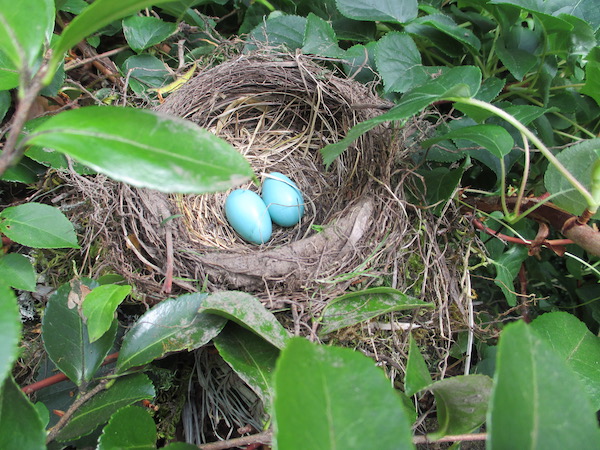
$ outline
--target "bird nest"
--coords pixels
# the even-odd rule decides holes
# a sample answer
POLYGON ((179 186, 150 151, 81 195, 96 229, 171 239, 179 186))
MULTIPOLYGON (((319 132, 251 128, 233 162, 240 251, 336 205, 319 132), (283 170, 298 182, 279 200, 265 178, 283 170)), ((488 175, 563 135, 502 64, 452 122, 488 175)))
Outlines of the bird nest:
MULTIPOLYGON (((236 289, 253 293, 274 308, 308 300, 318 311, 326 301, 350 289, 360 289, 375 285, 391 286, 429 301, 458 297, 456 278, 438 245, 437 232, 443 221, 433 220, 426 211, 409 204, 404 193, 416 183, 407 156, 427 133, 425 122, 416 120, 401 127, 382 125, 365 134, 326 169, 319 150, 345 136, 351 127, 391 107, 368 87, 331 70, 303 55, 269 54, 242 55, 203 71, 164 101, 156 110, 191 120, 231 143, 249 161, 259 180, 272 171, 283 173, 295 182, 303 194, 306 206, 301 222, 293 228, 274 227, 272 239, 260 246, 245 242, 232 229, 225 218, 224 205, 228 192, 199 195, 172 195, 141 189, 97 177, 92 180, 77 176, 77 183, 96 207, 87 220, 99 225, 100 231, 88 235, 88 242, 104 235, 105 263, 118 270, 154 303, 175 285, 186 291, 236 289)), ((249 182, 241 187, 259 192, 259 185, 249 182)))

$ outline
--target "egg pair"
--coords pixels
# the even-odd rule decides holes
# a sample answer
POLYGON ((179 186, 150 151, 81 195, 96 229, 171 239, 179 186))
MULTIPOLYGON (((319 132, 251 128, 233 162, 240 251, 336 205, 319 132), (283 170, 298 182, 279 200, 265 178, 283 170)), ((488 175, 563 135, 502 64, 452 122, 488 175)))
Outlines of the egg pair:
POLYGON ((300 220, 304 212, 304 203, 302 194, 294 182, 281 173, 274 172, 267 175, 262 187, 262 197, 250 190, 238 189, 232 192, 227 198, 225 204, 225 212, 228 221, 233 228, 244 240, 256 244, 263 244, 270 239, 272 232, 272 223, 285 227, 295 226, 300 220))

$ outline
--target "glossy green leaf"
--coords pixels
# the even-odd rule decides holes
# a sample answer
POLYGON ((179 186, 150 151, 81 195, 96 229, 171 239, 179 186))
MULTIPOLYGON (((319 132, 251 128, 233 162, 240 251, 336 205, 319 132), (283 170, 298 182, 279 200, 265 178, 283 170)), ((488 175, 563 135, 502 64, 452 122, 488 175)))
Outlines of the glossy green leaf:
POLYGON ((346 50, 346 52, 343 63, 344 72, 350 77, 361 83, 366 84, 375 80, 376 75, 375 66, 375 49, 377 44, 375 42, 371 42, 366 45, 358 44, 353 46, 346 50))
POLYGON ((265 407, 270 410, 272 401, 273 389, 273 373, 275 369, 275 364, 280 352, 277 348, 252 332, 230 321, 219 335, 214 338, 214 344, 222 358, 232 367, 237 374, 261 399, 265 407))
POLYGON ((0 257, 0 284, 5 284, 6 286, 10 286, 16 289, 30 291, 32 292, 36 290, 36 274, 31 262, 23 255, 15 253, 10 253, 0 257))
POLYGON ((406 371, 404 383, 405 393, 408 396, 412 396, 433 383, 429 370, 421 353, 411 333, 409 336, 409 352, 406 367, 406 371))
POLYGON ((16 66, 2 50, 0 47, 0 90, 2 91, 9 90, 19 85, 19 72, 16 66))
POLYGON ((457 25, 451 17, 443 14, 431 14, 417 19, 411 23, 429 26, 443 33, 447 37, 449 37, 459 42, 475 53, 481 49, 481 43, 479 40, 470 29, 457 25))
POLYGON ((600 410, 600 338, 592 334, 583 322, 579 321, 574 315, 566 312, 557 311, 544 314, 535 319, 531 324, 532 330, 538 334, 540 338, 548 344, 557 355, 563 359, 579 378, 592 402, 594 410, 600 410))
POLYGON ((202 193, 228 189, 239 184, 253 175, 251 167, 241 154, 228 143, 189 121, 146 110, 115 107, 90 107, 62 112, 40 125, 29 139, 30 144, 50 147, 65 153, 96 170, 113 178, 140 187, 147 187, 162 191, 186 193, 202 193))
POLYGON ((534 68, 538 62, 538 58, 530 52, 530 51, 518 48, 510 48, 506 42, 504 37, 500 36, 496 41, 494 49, 499 58, 504 65, 517 80, 522 80, 528 72, 534 68))
POLYGON ((156 449, 156 442, 157 436, 156 425, 148 410, 135 405, 130 405, 122 408, 113 414, 105 427, 98 441, 97 450, 108 450, 119 449, 126 450, 130 449, 151 450, 156 449))
POLYGON ((23 157, 16 165, 8 168, 0 178, 5 181, 16 182, 26 184, 34 184, 38 182, 40 177, 46 170, 46 168, 31 159, 27 157, 23 157))
POLYGON ((600 46, 592 49, 586 57, 587 62, 585 66, 586 77, 584 86, 580 89, 581 93, 585 94, 591 97, 600 105, 600 46))
POLYGON ((29 450, 46 449, 45 441, 46 439, 46 433, 41 420, 35 407, 23 393, 12 377, 7 377, 1 385, 0 394, 0 437, 2 437, 2 447, 8 449, 16 449, 29 450))
POLYGON ((321 334, 326 334, 336 330, 363 322, 386 313, 422 307, 434 307, 433 303, 428 303, 413 297, 407 295, 402 292, 392 288, 384 287, 377 287, 360 291, 350 292, 330 301, 322 313, 322 319, 323 325, 320 331, 321 334))
POLYGON ((378 71, 383 80, 386 91, 404 93, 415 87, 423 84, 431 79, 433 73, 441 71, 440 67, 425 66, 422 64, 421 55, 414 41, 408 33, 392 32, 387 34, 378 41, 375 47, 375 59, 378 71))
POLYGON ((493 261, 494 266, 496 267, 496 277, 494 281, 497 286, 500 287, 510 307, 517 305, 517 299, 515 291, 514 282, 522 264, 528 256, 527 249, 525 246, 511 246, 508 250, 501 255, 498 259, 493 261))
POLYGON ((98 30, 115 21, 131 15, 144 8, 168 2, 172 0, 96 0, 80 14, 75 17, 63 31, 60 37, 53 46, 53 54, 50 64, 49 79, 52 76, 55 69, 62 60, 65 53, 78 43, 98 30))
POLYGON ((298 448, 298 442, 305 449, 366 449, 375 447, 379 450, 392 449, 396 450, 413 449, 410 424, 406 416, 402 400, 397 396, 383 372, 367 357, 350 349, 320 346, 301 338, 291 338, 282 353, 275 372, 274 433, 275 448, 283 450, 298 448))
POLYGON ((468 375, 448 378, 437 381, 427 388, 435 394, 437 409, 437 417, 439 428, 431 435, 431 439, 437 439, 447 435, 457 435, 472 432, 485 422, 492 385, 492 379, 485 375, 468 375))
POLYGON ((76 280, 59 288, 49 299, 42 323, 42 336, 48 356, 65 375, 78 386, 92 379, 113 345, 117 329, 117 322, 113 319, 112 328, 99 339, 92 343, 89 342, 87 326, 84 322, 80 311, 81 305, 89 291, 98 285, 93 281, 86 278, 80 281, 76 280))
POLYGON ((442 136, 424 141, 422 144, 425 147, 429 147, 434 144, 443 140, 450 139, 455 141, 460 140, 465 140, 473 142, 487 150, 499 159, 510 153, 514 145, 514 140, 508 131, 504 128, 497 125, 492 125, 482 124, 456 129, 442 136))
POLYGON ((124 338, 117 362, 116 373, 122 373, 131 368, 143 365, 168 353, 184 350, 192 350, 206 344, 220 332, 226 323, 226 319, 210 314, 198 313, 199 309, 207 298, 207 294, 189 294, 175 298, 164 300, 141 316, 130 329, 124 338))
POLYGON ((0 123, 4 118, 6 114, 12 103, 12 99, 9 91, 0 89, 0 123))
POLYGON ((124 76, 128 78, 130 87, 136 94, 141 95, 145 93, 148 89, 160 87, 168 83, 169 72, 166 65, 156 57, 149 54, 144 54, 140 55, 135 55, 130 57, 124 62, 122 70, 124 76))
POLYGON ((12 289, 5 284, 0 282, 0 385, 10 372, 14 362, 19 354, 19 343, 21 336, 21 323, 17 299, 12 289))
POLYGON ((131 292, 132 287, 128 285, 120 286, 111 284, 96 287, 83 299, 82 311, 87 320, 86 324, 88 329, 89 341, 93 342, 97 340, 112 327, 115 319, 115 311, 120 304, 131 292))
POLYGON ((235 322, 260 336, 268 342, 278 348, 284 348, 289 335, 285 328, 278 322, 274 315, 263 306, 257 298, 243 292, 233 291, 222 291, 209 295, 201 306, 200 312, 218 315, 235 322))
POLYGON ((418 9, 417 0, 390 1, 386 0, 336 0, 336 5, 339 11, 346 17, 357 20, 391 22, 405 23, 417 17, 418 9))
POLYGON ((122 22, 124 35, 129 45, 135 52, 139 53, 147 48, 160 43, 176 32, 178 24, 166 22, 158 18, 150 16, 134 16, 126 17, 122 22))
POLYGON ((553 450, 597 448, 597 444, 600 440, 600 432, 596 418, 596 412, 577 376, 567 367, 565 362, 534 332, 524 322, 520 321, 504 328, 499 341, 496 370, 487 421, 488 439, 488 449, 494 450, 511 449, 528 449, 553 450))
POLYGON ((122 408, 142 400, 150 400, 154 398, 155 394, 155 390, 153 385, 147 375, 139 373, 117 379, 113 385, 108 389, 101 392, 93 397, 79 408, 68 423, 60 432, 57 436, 57 440, 60 442, 70 441, 86 435, 93 431, 99 426, 107 422, 113 414, 122 408))
POLYGON ((303 17, 292 15, 283 15, 279 16, 270 16, 267 21, 254 29, 249 35, 245 49, 246 52, 257 49, 256 43, 262 43, 274 47, 284 46, 291 51, 302 48, 304 41, 304 32, 306 27, 307 19, 303 17))
POLYGON ((335 32, 333 28, 329 23, 312 13, 310 13, 307 18, 302 50, 306 54, 313 54, 319 56, 338 58, 344 57, 345 53, 339 46, 335 32))
POLYGON ((337 143, 330 144, 321 149, 322 156, 325 164, 329 165, 355 140, 363 134, 380 124, 391 121, 402 121, 416 114, 433 102, 444 98, 453 96, 459 88, 464 95, 472 96, 476 94, 481 83, 481 73, 478 68, 471 66, 461 66, 449 70, 438 78, 432 80, 420 86, 405 94, 397 105, 389 111, 381 115, 360 123, 351 128, 345 137, 337 143))
POLYGON ((438 215, 443 211, 447 202, 455 192, 461 180, 468 162, 465 160, 458 168, 452 169, 448 167, 437 167, 433 169, 426 170, 424 169, 417 171, 426 185, 425 195, 425 199, 428 205, 434 206, 433 212, 438 215))
POLYGON ((78 248, 77 239, 73 226, 59 209, 44 204, 32 202, 7 208, 0 212, 0 231, 12 240, 26 246, 36 248, 78 248))
MULTIPOLYGON (((557 158, 575 177, 579 181, 589 190, 591 189, 591 173, 595 162, 600 156, 600 139, 590 139, 581 141, 578 143, 565 149, 558 154, 557 158)), ((552 198, 553 203, 573 214, 580 215, 588 205, 585 200, 560 173, 554 166, 549 165, 544 177, 544 184, 549 193, 556 194, 552 198)), ((593 218, 600 218, 600 213, 596 213, 593 218)))
POLYGON ((50 38, 54 27, 54 17, 55 13, 53 0, 21 0, 17 3, 7 0, 0 0, 0 47, 14 66, 20 69, 29 68, 40 55, 43 45, 50 42, 50 38))

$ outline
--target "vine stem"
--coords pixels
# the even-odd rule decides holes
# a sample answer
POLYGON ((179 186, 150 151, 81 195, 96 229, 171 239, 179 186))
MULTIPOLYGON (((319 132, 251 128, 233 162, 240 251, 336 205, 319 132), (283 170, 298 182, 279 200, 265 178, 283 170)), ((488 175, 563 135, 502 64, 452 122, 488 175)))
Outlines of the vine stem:
POLYGON ((458 97, 449 97, 447 100, 463 104, 475 106, 490 112, 505 120, 512 125, 536 146, 544 156, 568 181, 585 199, 588 204, 591 208, 597 207, 597 203, 591 194, 562 164, 546 146, 542 143, 540 139, 512 115, 497 107, 491 104, 474 98, 458 97))

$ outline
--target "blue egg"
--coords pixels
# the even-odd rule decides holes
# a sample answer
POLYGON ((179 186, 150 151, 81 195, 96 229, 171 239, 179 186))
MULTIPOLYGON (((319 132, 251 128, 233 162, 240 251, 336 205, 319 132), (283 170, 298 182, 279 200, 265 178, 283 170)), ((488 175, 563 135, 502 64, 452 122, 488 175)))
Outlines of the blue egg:
POLYGON ((262 184, 262 199, 267 206, 271 219, 277 224, 284 227, 290 227, 298 224, 304 213, 304 202, 302 194, 295 183, 283 174, 276 172, 271 172, 262 184))
POLYGON ((266 242, 270 239, 272 232, 272 222, 265 204, 259 195, 251 191, 242 189, 237 189, 229 194, 225 203, 225 212, 228 221, 235 231, 246 241, 256 244, 262 244, 266 242))

